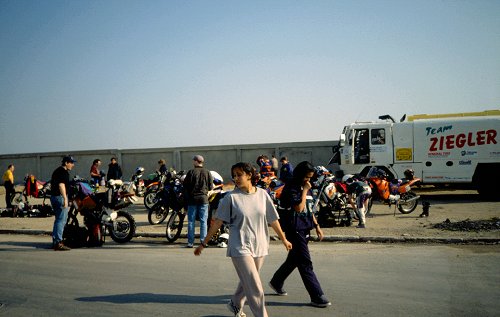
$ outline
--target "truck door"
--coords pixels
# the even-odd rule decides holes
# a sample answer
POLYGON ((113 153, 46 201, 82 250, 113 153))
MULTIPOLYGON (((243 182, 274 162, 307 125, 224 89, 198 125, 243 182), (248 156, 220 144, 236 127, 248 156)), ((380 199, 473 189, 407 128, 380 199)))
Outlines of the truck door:
POLYGON ((352 139, 349 141, 352 142, 352 152, 353 156, 354 164, 366 164, 370 162, 370 157, 369 134, 369 129, 365 128, 361 129, 356 129, 352 130, 352 139))
POLYGON ((393 147, 391 133, 391 128, 388 124, 383 126, 378 126, 370 127, 370 164, 374 166, 387 166, 393 164, 393 147))

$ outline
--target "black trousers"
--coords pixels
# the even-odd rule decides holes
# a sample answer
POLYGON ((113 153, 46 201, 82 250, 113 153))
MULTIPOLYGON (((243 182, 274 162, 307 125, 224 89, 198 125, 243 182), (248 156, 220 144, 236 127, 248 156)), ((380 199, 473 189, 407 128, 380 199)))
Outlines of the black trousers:
POLYGON ((11 200, 13 196, 15 193, 15 191, 13 183, 10 181, 6 181, 4 182, 5 192, 5 197, 6 207, 8 208, 12 208, 11 200))
POLYGON ((271 282, 276 288, 282 288, 287 277, 297 268, 302 279, 304 285, 312 300, 314 300, 324 294, 319 282, 314 272, 311 258, 308 246, 309 231, 301 231, 297 232, 286 232, 287 239, 292 243, 293 247, 288 253, 286 260, 278 269, 272 277, 271 282))

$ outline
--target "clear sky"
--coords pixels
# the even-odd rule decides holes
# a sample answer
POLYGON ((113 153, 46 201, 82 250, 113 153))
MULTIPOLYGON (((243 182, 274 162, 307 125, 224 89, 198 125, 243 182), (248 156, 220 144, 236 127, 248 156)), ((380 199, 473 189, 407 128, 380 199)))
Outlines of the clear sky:
POLYGON ((0 154, 107 149, 123 149, 337 140, 343 126, 356 120, 375 120, 380 114, 390 114, 397 120, 404 114, 439 113, 478 111, 500 108, 500 1, 350 0, 257 1, 123 0, 0 0, 0 154))

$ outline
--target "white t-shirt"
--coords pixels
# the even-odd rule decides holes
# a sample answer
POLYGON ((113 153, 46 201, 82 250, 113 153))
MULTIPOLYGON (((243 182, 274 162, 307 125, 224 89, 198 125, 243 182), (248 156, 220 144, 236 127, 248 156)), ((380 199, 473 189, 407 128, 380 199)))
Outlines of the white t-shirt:
POLYGON ((221 201, 215 217, 229 224, 229 239, 227 253, 227 257, 238 257, 245 256, 260 257, 268 255, 269 245, 269 235, 268 224, 280 219, 271 199, 265 190, 258 188, 255 193, 246 193, 237 188, 224 197, 221 201))

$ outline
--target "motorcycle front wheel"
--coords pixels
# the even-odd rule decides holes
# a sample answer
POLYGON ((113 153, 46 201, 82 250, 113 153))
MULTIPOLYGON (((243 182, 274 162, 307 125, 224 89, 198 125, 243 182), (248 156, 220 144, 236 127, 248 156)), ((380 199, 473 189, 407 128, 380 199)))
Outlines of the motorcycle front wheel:
POLYGON ((149 210, 151 210, 156 203, 157 201, 156 197, 157 195, 157 191, 149 191, 145 194, 144 199, 144 206, 149 210))
POLYGON ((11 197, 11 204, 14 206, 19 206, 21 209, 21 206, 25 206, 27 204, 28 200, 27 196, 23 193, 25 192, 15 192, 11 197))
POLYGON ((113 222, 112 226, 108 228, 111 237, 115 242, 120 243, 125 243, 130 241, 133 237, 135 233, 136 229, 136 225, 135 220, 131 214, 126 211, 121 210, 117 212, 117 218, 113 222))
POLYGON ((149 210, 148 215, 148 219, 149 223, 153 225, 160 224, 165 220, 169 213, 169 210, 163 206, 160 206, 156 205, 151 209, 149 210))
POLYGON ((400 201, 398 205, 398 210, 403 214, 408 214, 414 211, 416 208, 418 204, 418 199, 415 199, 409 202, 401 203, 401 201, 404 201, 412 198, 418 195, 411 191, 406 193, 401 196, 400 201))
POLYGON ((166 231, 166 238, 169 242, 173 242, 177 240, 179 237, 181 233, 183 227, 183 223, 185 215, 180 212, 178 212, 174 211, 169 218, 167 222, 166 231))

